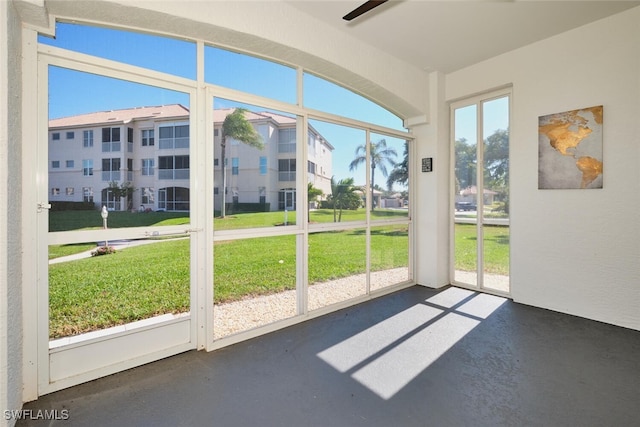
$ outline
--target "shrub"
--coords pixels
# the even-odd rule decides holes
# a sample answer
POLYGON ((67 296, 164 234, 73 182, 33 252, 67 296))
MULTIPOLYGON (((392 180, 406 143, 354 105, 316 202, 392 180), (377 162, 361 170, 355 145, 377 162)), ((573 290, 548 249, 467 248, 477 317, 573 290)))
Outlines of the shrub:
POLYGON ((91 252, 91 256, 98 256, 112 254, 116 252, 115 248, 108 246, 101 246, 96 249, 96 250, 91 252))

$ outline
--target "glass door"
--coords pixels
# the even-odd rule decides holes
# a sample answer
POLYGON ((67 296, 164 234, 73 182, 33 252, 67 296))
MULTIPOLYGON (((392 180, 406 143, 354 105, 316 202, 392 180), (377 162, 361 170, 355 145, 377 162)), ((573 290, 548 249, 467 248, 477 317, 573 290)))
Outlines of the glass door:
POLYGON ((452 104, 453 139, 452 144, 453 158, 452 231, 452 258, 453 282, 460 285, 506 294, 510 293, 509 276, 509 105, 510 93, 505 91, 452 104))
POLYGON ((83 71, 83 66, 60 58, 46 57, 40 71, 48 86, 46 133, 41 133, 42 160, 39 165, 43 178, 40 193, 42 199, 41 214, 46 216, 46 249, 42 249, 39 300, 40 313, 46 313, 39 325, 41 348, 40 395, 196 347, 191 310, 195 294, 192 284, 192 249, 195 233, 191 229, 189 190, 192 186, 189 171, 191 113, 189 107, 193 92, 167 88, 148 78, 132 75, 130 81, 121 70, 115 79, 107 68, 102 75, 83 71))

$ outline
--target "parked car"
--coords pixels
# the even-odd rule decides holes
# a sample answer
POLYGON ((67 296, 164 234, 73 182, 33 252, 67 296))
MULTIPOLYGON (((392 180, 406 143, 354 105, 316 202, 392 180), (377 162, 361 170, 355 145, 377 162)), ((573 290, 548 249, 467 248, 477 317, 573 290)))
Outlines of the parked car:
POLYGON ((458 211, 473 211, 477 210, 477 206, 475 203, 471 202, 455 202, 455 210, 458 211))

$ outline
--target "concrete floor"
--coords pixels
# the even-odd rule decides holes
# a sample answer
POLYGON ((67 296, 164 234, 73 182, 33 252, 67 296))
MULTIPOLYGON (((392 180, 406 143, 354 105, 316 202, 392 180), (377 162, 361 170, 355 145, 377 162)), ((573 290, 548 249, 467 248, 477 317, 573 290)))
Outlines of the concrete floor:
POLYGON ((403 291, 210 353, 193 351, 49 395, 25 405, 25 409, 68 409, 69 420, 52 422, 22 420, 17 425, 114 426, 508 426, 640 426, 640 332, 513 303, 509 300, 454 288, 437 291, 414 286, 403 291))

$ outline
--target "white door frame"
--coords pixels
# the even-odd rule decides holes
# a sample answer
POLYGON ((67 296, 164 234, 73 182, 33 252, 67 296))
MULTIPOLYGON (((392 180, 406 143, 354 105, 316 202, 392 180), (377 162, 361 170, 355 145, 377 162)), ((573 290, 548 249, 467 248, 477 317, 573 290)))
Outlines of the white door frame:
POLYGON ((455 128, 455 110, 474 105, 476 106, 476 156, 476 184, 477 194, 476 198, 477 210, 476 233, 477 242, 476 249, 476 286, 455 280, 455 234, 454 230, 455 224, 455 195, 453 190, 451 194, 450 208, 451 212, 450 247, 450 272, 451 282, 457 286, 484 291, 495 294, 510 296, 510 285, 508 292, 502 292, 493 288, 486 288, 484 282, 484 243, 483 232, 486 222, 483 211, 484 199, 484 163, 483 152, 480 148, 484 138, 483 132, 484 120, 483 104, 496 99, 507 97, 509 101, 508 113, 509 117, 509 127, 511 122, 512 88, 508 87, 452 102, 450 106, 450 143, 451 149, 450 166, 451 174, 450 179, 451 187, 455 190, 455 128))
MULTIPOLYGON (((48 120, 48 66, 56 66, 181 92, 188 94, 190 98, 190 123, 198 121, 197 88, 195 82, 132 66, 44 45, 38 45, 38 158, 33 167, 33 173, 40 177, 38 188, 38 226, 36 231, 37 277, 37 309, 38 386, 37 395, 45 394, 192 349, 198 348, 198 324, 205 322, 197 308, 198 282, 203 280, 201 265, 204 261, 197 249, 203 247, 203 228, 198 226, 204 221, 193 213, 201 212, 199 197, 192 198, 190 225, 155 227, 142 227, 88 231, 48 232, 48 120), (90 241, 143 238, 152 235, 185 234, 190 234, 190 313, 164 321, 135 323, 105 336, 80 336, 52 345, 49 340, 48 255, 48 246, 54 244, 66 244, 90 241)), ((190 187, 195 189, 198 176, 204 174, 204 167, 193 161, 190 187)), ((195 157, 205 157, 199 140, 196 136, 191 138, 191 155, 195 157)))

